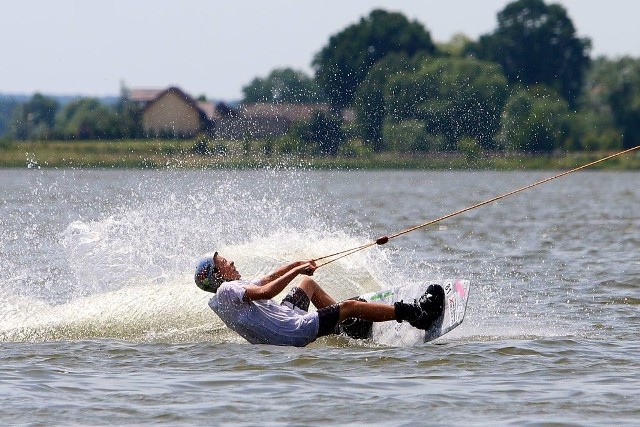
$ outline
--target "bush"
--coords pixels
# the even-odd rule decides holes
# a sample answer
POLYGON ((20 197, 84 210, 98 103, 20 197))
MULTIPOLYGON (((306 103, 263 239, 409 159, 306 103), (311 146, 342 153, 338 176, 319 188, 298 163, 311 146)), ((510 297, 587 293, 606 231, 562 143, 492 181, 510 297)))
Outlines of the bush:
POLYGON ((387 121, 383 126, 383 140, 385 145, 389 151, 401 153, 424 152, 437 148, 440 142, 438 137, 426 133, 424 122, 417 120, 406 120, 399 123, 395 123, 391 121, 387 121))
POLYGON ((270 157, 273 153, 275 149, 275 140, 271 137, 256 141, 256 145, 255 147, 257 151, 267 157, 270 157))
POLYGON ((342 126, 342 120, 329 114, 319 111, 315 111, 309 122, 298 122, 293 125, 288 135, 314 148, 314 151, 320 154, 335 156, 345 139, 345 135, 342 126))
POLYGON ((482 148, 476 139, 472 137, 464 137, 459 140, 457 145, 460 152, 465 155, 467 159, 477 159, 482 151, 482 148))
POLYGON ((418 120, 407 120, 399 123, 388 121, 383 124, 383 140, 385 145, 389 151, 398 152, 405 152, 410 151, 411 148, 419 138, 423 137, 424 131, 424 127, 418 120))
POLYGON ((213 153, 212 152, 209 147, 208 142, 208 141, 204 139, 200 139, 195 142, 195 143, 192 149, 193 152, 200 155, 210 155, 213 153))
POLYGON ((362 140, 357 139, 349 140, 340 146, 338 150, 338 155, 340 156, 352 158, 361 158, 366 157, 372 154, 373 150, 369 147, 364 144, 362 140))
POLYGON ((283 154, 302 154, 308 151, 308 147, 305 147, 309 144, 303 144, 301 139, 292 134, 288 134, 273 140, 273 146, 276 152, 283 154))
POLYGON ((623 144, 623 135, 613 122, 611 115, 588 110, 572 114, 568 122, 568 137, 565 141, 564 146, 565 150, 582 150, 597 151, 616 150, 622 148, 623 144))
POLYGON ((554 91, 541 85, 529 88, 519 88, 509 97, 502 115, 500 132, 495 136, 500 147, 515 150, 522 150, 535 153, 546 152, 551 152, 563 146, 563 138, 566 132, 569 115, 568 104, 554 91))

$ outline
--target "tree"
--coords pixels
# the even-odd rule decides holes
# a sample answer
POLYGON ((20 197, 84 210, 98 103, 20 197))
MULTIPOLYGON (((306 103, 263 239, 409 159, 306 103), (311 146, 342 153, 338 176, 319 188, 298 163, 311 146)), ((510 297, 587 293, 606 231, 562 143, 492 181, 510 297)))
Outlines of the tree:
POLYGON ((9 97, 0 96, 0 138, 4 136, 9 133, 9 125, 13 116, 14 111, 18 105, 18 101, 16 99, 9 97))
POLYGON ((610 89, 610 93, 608 100, 616 123, 621 130, 623 135, 623 148, 631 148, 640 144, 640 59, 634 59, 626 57, 617 61, 616 68, 617 72, 615 82, 610 89))
POLYGON ((465 136, 473 137, 483 148, 492 148, 493 138, 499 127, 500 117, 507 95, 507 81, 499 65, 468 58, 439 58, 425 61, 416 72, 401 73, 390 79, 385 89, 385 98, 388 120, 399 123, 405 120, 416 119, 424 122, 426 132, 433 137, 442 136, 445 140, 445 148, 456 149, 458 141, 465 136))
POLYGON ((122 83, 120 90, 120 96, 118 102, 115 106, 116 131, 114 132, 114 136, 118 138, 141 138, 144 134, 142 127, 142 108, 129 100, 129 89, 122 83))
POLYGON ((623 57, 616 60, 612 60, 602 57, 595 60, 587 76, 587 80, 582 97, 580 99, 580 107, 583 112, 592 116, 597 116, 601 132, 603 126, 616 128, 614 129, 607 129, 609 134, 616 132, 622 135, 623 147, 628 148, 634 147, 640 143, 640 96, 640 59, 628 57, 623 57))
POLYGON ((301 71, 297 71, 290 68, 282 68, 273 70, 266 78, 254 78, 251 83, 243 88, 243 103, 250 103, 263 102, 274 103, 309 104, 325 101, 321 90, 312 78, 301 71))
POLYGON ((555 90, 542 86, 535 86, 530 88, 519 87, 509 98, 505 106, 502 116, 501 128, 497 138, 503 148, 533 152, 549 152, 562 146, 562 139, 568 124, 569 112, 567 103, 555 90))
POLYGON ((474 41, 467 36, 463 33, 455 33, 448 42, 440 43, 437 44, 437 48, 440 53, 444 56, 464 57, 471 46, 473 46, 474 41))
POLYGON ((590 63, 589 53, 591 45, 589 38, 577 38, 575 28, 564 7, 557 4, 546 5, 543 0, 517 0, 507 5, 498 15, 498 27, 493 33, 481 36, 478 43, 474 49, 480 58, 501 64, 510 83, 521 83, 527 85, 543 84, 555 89, 573 106, 581 89, 586 71, 590 63))
POLYGON ((47 139, 51 137, 55 123, 55 119, 59 104, 55 99, 36 93, 29 101, 16 107, 13 114, 10 133, 17 139, 47 139))
POLYGON ((307 143, 312 143, 316 144, 319 153, 334 156, 338 153, 340 146, 345 141, 345 135, 341 128, 342 121, 338 118, 320 111, 315 111, 312 116, 309 122, 299 122, 294 125, 291 132, 295 140, 307 143))
MULTIPOLYGON (((614 115, 612 100, 620 89, 620 83, 628 72, 627 66, 634 61, 629 58, 623 58, 615 61, 602 57, 595 59, 586 75, 582 93, 578 101, 578 112, 570 119, 570 133, 566 149, 578 149, 595 150, 618 149, 623 146, 622 139, 623 125, 614 115)), ((631 125, 631 134, 636 126, 631 125)), ((634 103, 623 103, 628 107, 634 103)), ((618 109, 616 104, 616 113, 620 113, 618 109)), ((640 92, 639 84, 636 93, 640 92)))
POLYGON ((402 72, 414 71, 427 56, 423 54, 418 54, 412 57, 408 57, 402 53, 390 53, 372 66, 369 70, 364 80, 357 89, 353 104, 359 133, 367 145, 375 152, 380 152, 384 150, 383 137, 383 125, 386 114, 386 106, 384 98, 384 92, 387 81, 396 74, 402 72))
POLYGON ((141 138, 144 134, 142 127, 142 109, 136 104, 125 99, 121 99, 115 107, 115 130, 112 134, 113 137, 120 138, 141 138))
POLYGON ((568 129, 563 144, 563 148, 568 151, 583 150, 593 151, 600 150, 620 150, 623 145, 623 139, 619 128, 615 125, 611 114, 600 114, 593 110, 588 109, 569 114, 568 121, 568 129))
POLYGON ((107 139, 117 137, 118 130, 116 117, 113 111, 94 98, 82 98, 67 104, 57 117, 56 124, 56 133, 61 137, 67 139, 87 139, 102 138, 107 139))
POLYGON ((312 63, 317 83, 325 92, 330 102, 335 109, 343 109, 351 104, 356 90, 365 77, 370 67, 386 55, 393 52, 402 52, 411 57, 421 50, 432 55, 435 51, 435 47, 427 30, 418 21, 410 21, 403 15, 399 13, 392 13, 381 10, 374 10, 365 18, 330 37, 328 44, 321 49, 315 56, 312 63))

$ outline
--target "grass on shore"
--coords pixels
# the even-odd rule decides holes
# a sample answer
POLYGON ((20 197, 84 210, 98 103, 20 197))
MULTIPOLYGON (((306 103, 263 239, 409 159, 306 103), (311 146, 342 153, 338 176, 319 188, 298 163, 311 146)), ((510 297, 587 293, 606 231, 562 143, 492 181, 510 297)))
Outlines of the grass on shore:
MULTIPOLYGON (((491 170, 570 169, 597 160, 611 153, 591 152, 575 152, 558 155, 525 155, 521 153, 482 153, 476 157, 470 157, 457 153, 429 153, 407 154, 390 153, 370 154, 358 157, 342 157, 274 154, 267 157, 255 144, 244 142, 216 142, 217 148, 224 147, 225 154, 196 154, 194 140, 146 140, 94 141, 0 141, 0 167, 91 168, 227 168, 296 167, 311 169, 416 169, 447 170, 486 169, 491 170)), ((594 168, 621 170, 640 170, 640 151, 618 157, 599 164, 594 168)))

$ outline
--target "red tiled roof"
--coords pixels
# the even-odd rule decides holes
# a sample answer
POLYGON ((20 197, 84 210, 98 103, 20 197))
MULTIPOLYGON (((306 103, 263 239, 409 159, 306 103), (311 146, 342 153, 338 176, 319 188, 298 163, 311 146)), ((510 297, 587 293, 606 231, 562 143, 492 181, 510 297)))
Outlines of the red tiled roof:
POLYGON ((140 102, 149 102, 153 100, 166 89, 148 88, 136 88, 129 91, 128 99, 131 101, 140 102))

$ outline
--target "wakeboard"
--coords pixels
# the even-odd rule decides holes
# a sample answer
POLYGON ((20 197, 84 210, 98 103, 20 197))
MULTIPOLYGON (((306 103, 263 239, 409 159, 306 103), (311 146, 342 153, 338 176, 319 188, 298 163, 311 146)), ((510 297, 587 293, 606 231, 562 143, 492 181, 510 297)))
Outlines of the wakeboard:
POLYGON ((367 293, 356 298, 370 302, 392 304, 397 301, 412 302, 420 298, 431 284, 440 285, 444 289, 445 297, 444 310, 438 319, 426 330, 417 329, 406 322, 399 323, 395 321, 381 322, 374 323, 361 320, 351 319, 345 320, 340 326, 342 333, 352 338, 359 339, 370 339, 378 344, 393 346, 413 346, 433 340, 449 332, 461 324, 464 318, 470 289, 470 281, 457 279, 438 282, 433 281, 408 285, 367 293))

